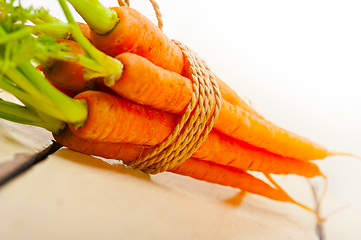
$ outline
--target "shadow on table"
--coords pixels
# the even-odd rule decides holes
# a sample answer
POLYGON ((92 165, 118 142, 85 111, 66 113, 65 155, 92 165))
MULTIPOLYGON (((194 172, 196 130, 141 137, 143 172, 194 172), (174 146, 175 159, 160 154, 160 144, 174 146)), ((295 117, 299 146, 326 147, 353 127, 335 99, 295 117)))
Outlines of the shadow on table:
POLYGON ((149 175, 140 171, 126 166, 120 161, 113 161, 109 162, 97 157, 91 156, 76 152, 66 148, 62 148, 53 155, 55 155, 67 160, 80 164, 109 171, 130 175, 137 178, 151 181, 151 179, 149 175))
POLYGON ((233 189, 232 191, 226 187, 223 192, 222 188, 215 186, 210 186, 206 183, 199 182, 195 180, 193 181, 182 178, 169 178, 170 183, 161 178, 162 181, 153 180, 151 176, 140 171, 126 166, 121 163, 114 160, 103 160, 99 158, 79 153, 62 147, 55 155, 69 161, 90 167, 127 175, 134 177, 140 180, 146 181, 158 188, 164 189, 180 194, 184 192, 190 192, 197 191, 192 195, 197 195, 196 199, 199 199, 199 194, 198 188, 209 188, 209 192, 204 189, 202 199, 213 196, 210 192, 216 191, 215 195, 221 195, 213 199, 207 199, 211 202, 215 200, 218 202, 219 206, 227 206, 228 211, 236 211, 243 216, 247 216, 249 221, 259 218, 256 216, 262 216, 276 221, 285 222, 299 229, 303 229, 301 222, 297 221, 293 215, 301 215, 311 220, 312 221, 313 217, 303 210, 292 204, 276 202, 268 199, 260 198, 251 194, 244 195, 244 192, 235 193, 233 189), (232 192, 236 194, 233 197, 217 201, 232 192))

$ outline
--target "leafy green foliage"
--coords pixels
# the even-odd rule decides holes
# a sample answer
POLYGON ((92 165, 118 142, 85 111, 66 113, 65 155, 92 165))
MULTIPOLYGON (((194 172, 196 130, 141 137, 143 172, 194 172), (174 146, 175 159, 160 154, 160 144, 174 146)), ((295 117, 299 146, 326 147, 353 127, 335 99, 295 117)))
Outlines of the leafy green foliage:
POLYGON ((45 61, 53 55, 66 49, 63 44, 57 44, 55 39, 48 35, 39 33, 54 28, 69 30, 69 25, 56 23, 47 23, 43 21, 37 21, 44 15, 44 11, 39 11, 31 7, 24 9, 20 3, 14 0, 6 1, 0 3, 0 88, 12 94, 22 102, 22 105, 0 100, 0 117, 12 121, 24 124, 36 125, 47 129, 55 133, 59 132, 65 125, 65 123, 76 124, 82 123, 86 120, 87 110, 83 103, 68 97, 53 87, 33 65, 34 59, 40 62, 45 61), (38 25, 31 24, 36 21, 38 25))

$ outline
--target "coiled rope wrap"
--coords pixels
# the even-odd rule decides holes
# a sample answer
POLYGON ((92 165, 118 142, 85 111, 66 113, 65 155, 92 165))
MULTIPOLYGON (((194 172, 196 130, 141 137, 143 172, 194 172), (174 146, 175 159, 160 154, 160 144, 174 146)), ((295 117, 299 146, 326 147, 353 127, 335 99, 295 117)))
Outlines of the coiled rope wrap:
MULTIPOLYGON (((141 170, 146 173, 155 174, 169 170, 182 163, 192 155, 197 150, 207 137, 217 119, 221 108, 221 97, 219 89, 212 72, 205 62, 192 50, 178 41, 173 40, 181 49, 190 67, 190 73, 192 77, 193 85, 193 90, 192 99, 187 108, 180 121, 176 126, 171 135, 151 152, 146 155, 141 157, 134 161, 126 163, 127 165, 141 170)), ((150 0, 155 11, 158 22, 158 26, 162 31, 163 23, 162 16, 159 9, 159 6, 155 0, 150 0)), ((118 0, 119 6, 123 6, 130 7, 129 0, 118 0)))
POLYGON ((186 60, 189 64, 193 83, 193 90, 192 99, 181 119, 170 136, 147 155, 141 157, 127 164, 130 166, 139 169, 146 173, 155 174, 171 169, 182 163, 187 159, 197 150, 207 137, 217 119, 221 108, 221 95, 213 74, 205 62, 193 51, 178 41, 173 40, 182 50, 186 60))

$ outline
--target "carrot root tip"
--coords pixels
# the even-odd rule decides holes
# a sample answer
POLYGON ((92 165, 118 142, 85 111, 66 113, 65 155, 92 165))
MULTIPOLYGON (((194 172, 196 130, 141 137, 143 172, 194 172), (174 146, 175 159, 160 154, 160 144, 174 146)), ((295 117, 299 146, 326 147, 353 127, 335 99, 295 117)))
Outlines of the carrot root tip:
POLYGON ((355 158, 361 160, 361 156, 358 156, 350 153, 338 152, 330 152, 329 151, 328 156, 347 156, 355 158))

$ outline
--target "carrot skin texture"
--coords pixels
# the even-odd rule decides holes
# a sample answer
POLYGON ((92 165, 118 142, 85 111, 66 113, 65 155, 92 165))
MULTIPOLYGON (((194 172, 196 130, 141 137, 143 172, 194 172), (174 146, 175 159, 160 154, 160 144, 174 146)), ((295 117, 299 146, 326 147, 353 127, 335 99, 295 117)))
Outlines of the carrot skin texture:
POLYGON ((148 59, 155 64, 163 68, 177 72, 181 72, 183 68, 183 54, 179 48, 155 25, 148 19, 134 9, 127 7, 112 7, 111 9, 116 12, 119 18, 119 21, 115 28, 105 35, 99 35, 92 31, 91 36, 92 43, 100 50, 109 55, 115 57, 121 53, 126 52, 135 53, 148 59))
MULTIPOLYGON (((132 101, 149 106, 156 109, 181 115, 191 100, 193 90, 191 80, 173 72, 160 68, 144 58, 131 53, 124 53, 115 57, 122 62, 124 66, 123 75, 111 88, 119 95, 132 101)), ((214 129, 234 138, 250 143, 252 145, 263 148, 273 153, 287 157, 305 160, 324 159, 328 153, 326 149, 321 146, 316 144, 305 138, 285 130, 245 109, 234 105, 222 99, 221 111, 215 124, 214 129)))
POLYGON ((77 94, 73 91, 59 86, 58 86, 53 83, 49 81, 53 86, 63 93, 72 98, 73 97, 77 94))
MULTIPOLYGON (((289 202, 293 202, 293 200, 289 198, 289 196, 278 190, 273 188, 267 184, 244 171, 234 168, 193 158, 186 159, 186 161, 170 170, 168 171, 182 175, 189 176, 196 179, 225 186, 229 186, 267 197, 274 200, 289 202)), ((133 160, 151 151, 152 149, 125 143, 111 143, 91 141, 79 138, 68 129, 61 134, 53 137, 61 144, 75 151, 91 155, 96 155, 102 157, 116 159, 128 162, 133 160)))
MULTIPOLYGON (((60 91, 68 96, 72 98, 73 97, 77 94, 74 91, 58 86, 54 83, 50 81, 47 78, 47 81, 60 91)), ((38 71, 42 72, 42 67, 40 63, 36 68, 38 71)))
POLYGON ((84 91, 73 98, 78 99, 85 99, 88 104, 88 118, 84 126, 79 129, 74 129, 71 125, 70 127, 75 134, 81 137, 88 139, 107 142, 127 142, 136 144, 155 145, 160 143, 173 131, 174 127, 179 120, 178 116, 169 114, 161 111, 155 111, 154 109, 136 104, 130 101, 114 95, 96 91, 84 91))
POLYGON ((89 155, 93 155, 110 159, 114 159, 121 160, 126 162, 130 162, 151 151, 154 148, 126 143, 119 143, 101 142, 93 141, 81 138, 73 133, 68 127, 62 133, 57 135, 53 135, 56 141, 72 150, 85 154, 89 155))
MULTIPOLYGON (((56 85, 63 88, 74 91, 80 91, 88 88, 92 89, 95 82, 93 81, 85 81, 83 77, 84 71, 84 67, 72 62, 63 61, 59 60, 54 60, 47 66, 42 66, 43 72, 47 79, 56 85)), ((65 43, 68 48, 70 52, 84 56, 87 54, 78 43, 74 41, 70 40, 61 39, 56 41, 59 43, 65 43)))
POLYGON ((154 64, 141 56, 131 53, 123 53, 116 57, 124 66, 121 78, 110 88, 119 95, 125 98, 138 103, 149 106, 153 108, 172 113, 182 114, 191 100, 193 89, 192 82, 188 79, 174 72, 166 70, 154 64))
POLYGON ((168 171, 191 177, 196 179, 218 184, 225 186, 229 186, 234 188, 238 188, 245 191, 263 196, 274 200, 286 202, 293 202, 295 201, 282 191, 273 188, 261 180, 256 178, 250 174, 242 170, 233 168, 226 166, 220 165, 212 162, 208 162, 192 158, 190 158, 178 166, 168 171))
POLYGON ((223 133, 231 136, 237 139, 245 141, 253 145, 267 150, 273 153, 286 157, 294 158, 307 161, 309 160, 324 159, 329 155, 329 151, 322 146, 294 133, 281 128, 270 122, 252 115, 243 109, 230 104, 224 101, 222 104, 222 108, 214 128, 216 128, 223 133))
POLYGON ((260 171, 264 173, 281 174, 295 174, 309 178, 323 175, 317 165, 311 162, 285 157, 269 152, 264 149, 251 145, 243 141, 239 141, 216 131, 211 131, 207 139, 192 156, 195 158, 220 164, 225 165, 244 170, 260 171))
MULTIPOLYGON (((117 96, 100 92, 89 91, 81 93, 74 98, 79 99, 84 99, 88 102, 89 112, 89 118, 85 125, 81 128, 76 130, 70 126, 71 130, 81 138, 99 142, 115 142, 132 143, 138 145, 156 145, 162 142, 173 130, 176 124, 180 120, 178 116, 139 105, 117 96)), ((322 175, 316 164, 289 159, 290 166, 282 167, 282 163, 286 162, 284 158, 266 151, 212 130, 200 147, 192 156, 199 159, 213 162, 224 165, 228 165, 237 168, 246 170, 253 165, 253 170, 284 174, 282 169, 287 169, 287 174, 291 173, 309 177, 322 175), (293 168, 293 162, 298 162, 293 168), (277 166, 276 170, 273 166, 277 166)))

